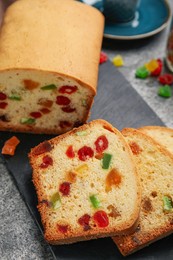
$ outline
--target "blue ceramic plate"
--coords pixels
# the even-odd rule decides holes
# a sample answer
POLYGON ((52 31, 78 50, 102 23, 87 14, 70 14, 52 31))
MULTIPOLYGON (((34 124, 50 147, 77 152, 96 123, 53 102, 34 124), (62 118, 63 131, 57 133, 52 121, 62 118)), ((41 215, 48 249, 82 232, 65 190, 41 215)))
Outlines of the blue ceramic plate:
MULTIPOLYGON (((165 0, 140 0, 140 2, 133 21, 126 23, 111 23, 106 21, 105 26, 104 33, 104 37, 108 38, 124 40, 128 40, 144 38, 149 37, 153 35, 158 33, 166 27, 171 16, 171 10, 169 5, 167 1, 165 0)), ((99 1, 92 5, 103 12, 103 10, 102 1, 99 1)))

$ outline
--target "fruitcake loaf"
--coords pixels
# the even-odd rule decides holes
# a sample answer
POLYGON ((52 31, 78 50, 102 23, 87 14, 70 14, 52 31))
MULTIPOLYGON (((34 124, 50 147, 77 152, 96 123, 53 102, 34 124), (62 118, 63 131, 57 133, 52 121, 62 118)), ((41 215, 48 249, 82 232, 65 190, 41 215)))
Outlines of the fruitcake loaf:
POLYGON ((134 156, 141 181, 142 195, 142 201, 138 227, 133 234, 125 236, 118 236, 113 238, 118 247, 123 255, 128 255, 148 245, 153 242, 170 234, 173 233, 173 187, 172 183, 173 175, 173 156, 165 149, 156 142, 150 137, 139 131, 134 129, 124 129, 122 133, 129 144, 134 156))
POLYGON ((33 180, 38 196, 38 207, 44 228, 45 238, 50 244, 62 244, 119 234, 133 232, 137 225, 140 207, 140 183, 132 157, 132 154, 121 133, 106 122, 102 120, 95 120, 90 123, 75 129, 67 133, 45 142, 32 149, 29 155, 31 165, 33 169, 33 180))
POLYGON ((53 0, 18 0, 9 7, 5 15, 0 33, 0 130, 8 130, 26 132, 60 134, 84 123, 88 116, 96 91, 98 72, 98 68, 103 32, 104 20, 103 16, 97 9, 79 2, 71 0, 65 0, 61 1, 53 0))
POLYGON ((139 130, 153 138, 154 140, 158 142, 162 145, 170 152, 173 154, 173 129, 167 127, 155 126, 147 126, 139 128, 139 130))

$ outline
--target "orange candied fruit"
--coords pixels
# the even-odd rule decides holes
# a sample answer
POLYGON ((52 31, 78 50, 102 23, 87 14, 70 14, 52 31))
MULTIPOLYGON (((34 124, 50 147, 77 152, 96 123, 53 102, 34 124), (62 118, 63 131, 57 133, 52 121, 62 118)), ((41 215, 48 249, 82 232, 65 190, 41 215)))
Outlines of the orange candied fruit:
POLYGON ((15 152, 17 145, 20 143, 19 139, 15 136, 12 137, 6 141, 2 149, 2 154, 11 155, 13 156, 15 152))

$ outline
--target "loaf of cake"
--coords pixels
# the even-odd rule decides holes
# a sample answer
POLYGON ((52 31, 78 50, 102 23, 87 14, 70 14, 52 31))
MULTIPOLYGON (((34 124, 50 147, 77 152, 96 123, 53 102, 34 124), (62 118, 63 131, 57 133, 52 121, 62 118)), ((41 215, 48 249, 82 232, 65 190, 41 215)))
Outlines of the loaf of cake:
POLYGON ((76 126, 83 124, 87 118, 96 92, 98 73, 98 67, 103 33, 104 21, 103 15, 95 8, 79 2, 71 0, 65 0, 61 1, 53 0, 18 0, 9 7, 5 15, 0 33, 0 130, 9 130, 23 132, 58 134, 66 132, 76 126))
POLYGON ((159 142, 159 144, 164 146, 167 150, 173 154, 173 129, 167 127, 155 126, 145 126, 140 128, 139 129, 139 130, 153 138, 155 141, 159 142))
POLYGON ((101 120, 96 120, 86 124, 67 133, 44 142, 32 149, 29 155, 30 161, 33 171, 33 180, 38 196, 38 207, 44 228, 45 239, 52 244, 63 244, 76 242, 78 241, 134 232, 136 227, 139 214, 141 198, 140 193, 140 184, 136 169, 130 149, 120 132, 105 121, 101 120))
POLYGON ((139 175, 140 175, 142 192, 142 201, 138 227, 133 234, 125 236, 118 236, 113 238, 118 247, 123 255, 128 255, 146 246, 155 241, 173 233, 173 187, 172 183, 173 175, 173 156, 165 149, 156 142, 150 137, 139 131, 134 129, 124 129, 122 132, 130 147, 133 153, 136 163, 139 175))

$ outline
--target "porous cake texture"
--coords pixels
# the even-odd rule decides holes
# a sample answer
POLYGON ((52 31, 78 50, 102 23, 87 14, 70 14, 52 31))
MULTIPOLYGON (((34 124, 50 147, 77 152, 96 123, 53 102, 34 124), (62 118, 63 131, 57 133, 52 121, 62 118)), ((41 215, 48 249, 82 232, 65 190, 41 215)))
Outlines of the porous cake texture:
POLYGON ((37 192, 38 200, 38 207, 44 228, 45 239, 52 244, 62 244, 69 243, 96 238, 128 233, 133 232, 137 225, 140 207, 140 184, 134 163, 131 151, 121 133, 104 120, 95 120, 67 133, 45 142, 32 149, 29 155, 30 161, 33 171, 33 181, 37 192))
POLYGON ((132 129, 124 129, 122 133, 127 141, 133 153, 133 154, 141 181, 142 195, 142 201, 138 227, 134 233, 130 235, 113 237, 113 239, 123 255, 128 255, 148 245, 153 242, 166 236, 173 232, 173 187, 172 183, 173 175, 173 156, 165 149, 152 139, 152 138, 138 130, 132 129))

